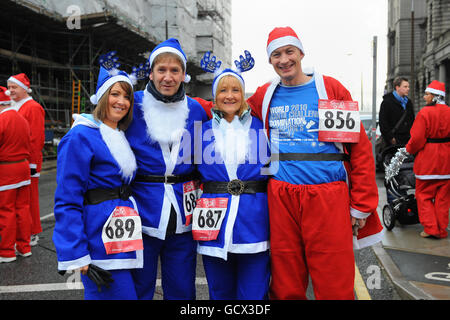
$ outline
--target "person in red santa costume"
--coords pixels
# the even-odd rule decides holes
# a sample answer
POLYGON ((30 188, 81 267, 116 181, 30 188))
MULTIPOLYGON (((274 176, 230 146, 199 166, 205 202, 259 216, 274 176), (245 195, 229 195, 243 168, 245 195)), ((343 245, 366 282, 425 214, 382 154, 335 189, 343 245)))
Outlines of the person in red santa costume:
POLYGON ((30 189, 30 172, 28 160, 30 155, 30 131, 27 121, 12 108, 10 98, 5 94, 7 90, 5 87, 0 87, 0 202, 0 263, 4 263, 11 262, 16 260, 16 254, 27 257, 31 255, 31 247, 29 243, 31 231, 31 218, 29 209, 30 189))
POLYGON ((411 129, 411 137, 406 146, 406 151, 411 154, 415 155, 414 165, 413 169, 416 177, 416 197, 420 223, 424 226, 424 230, 419 235, 425 238, 431 237, 440 238, 446 238, 448 235, 447 228, 449 221, 450 195, 450 108, 444 103, 445 91, 445 84, 435 80, 426 88, 424 98, 426 106, 419 111, 411 129))
POLYGON ((7 80, 8 88, 8 92, 14 102, 13 107, 27 120, 30 127, 31 135, 30 163, 31 175, 31 184, 30 209, 32 221, 31 234, 31 246, 37 245, 39 239, 38 235, 42 230, 40 219, 39 198, 39 191, 38 186, 42 163, 42 151, 45 140, 45 112, 41 105, 37 102, 29 95, 32 91, 30 87, 30 79, 23 73, 11 77, 7 80))
POLYGON ((376 212, 378 196, 372 147, 361 124, 356 127, 356 143, 325 142, 319 140, 319 99, 351 101, 351 96, 348 90, 335 79, 315 73, 306 73, 302 68, 302 62, 305 52, 300 39, 291 27, 274 29, 269 35, 267 50, 269 60, 278 76, 275 80, 260 87, 248 101, 255 115, 263 120, 271 144, 272 156, 278 157, 278 162, 272 158, 272 168, 276 168, 268 187, 270 226, 272 280, 270 290, 270 299, 306 299, 308 277, 311 277, 316 299, 354 299, 354 286, 355 264, 353 249, 368 246, 380 241, 383 228, 376 212))

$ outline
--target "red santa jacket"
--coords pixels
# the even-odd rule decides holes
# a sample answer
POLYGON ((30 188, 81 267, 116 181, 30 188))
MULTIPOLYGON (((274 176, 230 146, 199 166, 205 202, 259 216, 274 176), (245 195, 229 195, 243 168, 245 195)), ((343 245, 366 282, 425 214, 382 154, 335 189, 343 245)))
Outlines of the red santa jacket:
POLYGON ((406 150, 411 154, 416 155, 414 163, 414 172, 417 179, 425 180, 436 179, 450 179, 450 142, 436 143, 426 141, 429 139, 437 139, 450 138, 450 108, 446 105, 442 104, 438 104, 434 106, 427 106, 420 110, 410 131, 411 137, 406 146, 406 150))
MULTIPOLYGON (((350 161, 345 163, 348 177, 348 181, 350 196, 350 212, 354 217, 361 218, 367 218, 366 226, 359 231, 358 238, 355 247, 360 248, 368 246, 380 241, 383 229, 380 222, 376 209, 378 205, 378 190, 375 177, 375 167, 371 144, 361 123, 360 136, 359 143, 345 144, 337 148, 343 150, 350 155, 350 161)), ((275 90, 281 81, 277 79, 258 88, 253 96, 246 100, 252 109, 254 115, 262 119, 265 124, 265 128, 269 136, 268 118, 271 99, 275 90)), ((352 100, 350 93, 340 82, 333 78, 321 75, 316 73, 315 78, 316 86, 320 99, 341 100, 352 100)))
POLYGON ((41 172, 42 160, 42 150, 44 146, 45 140, 45 112, 41 105, 30 97, 16 103, 15 107, 18 112, 27 120, 29 125, 31 134, 30 165, 30 169, 36 169, 37 173, 41 172))
POLYGON ((0 112, 0 191, 18 188, 24 185, 30 184, 30 171, 28 161, 30 154, 30 131, 27 121, 12 108, 8 108, 0 112))

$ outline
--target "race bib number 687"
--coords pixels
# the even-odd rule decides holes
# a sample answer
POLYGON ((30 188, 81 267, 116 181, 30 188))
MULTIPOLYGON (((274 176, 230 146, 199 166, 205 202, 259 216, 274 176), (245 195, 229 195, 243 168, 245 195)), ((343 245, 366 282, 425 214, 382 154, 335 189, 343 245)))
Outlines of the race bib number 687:
POLYGON ((319 101, 319 141, 328 142, 355 143, 359 142, 360 124, 360 119, 358 107, 358 102, 354 101, 321 100, 320 100, 319 101))

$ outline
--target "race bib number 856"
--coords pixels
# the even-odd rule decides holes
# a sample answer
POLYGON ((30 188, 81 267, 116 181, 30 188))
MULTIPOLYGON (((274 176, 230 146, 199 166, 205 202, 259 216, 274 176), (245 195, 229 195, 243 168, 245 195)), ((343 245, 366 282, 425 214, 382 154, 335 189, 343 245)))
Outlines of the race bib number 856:
POLYGON ((319 141, 328 142, 355 143, 359 142, 360 124, 360 119, 358 107, 358 102, 354 101, 321 100, 320 100, 319 101, 319 141))

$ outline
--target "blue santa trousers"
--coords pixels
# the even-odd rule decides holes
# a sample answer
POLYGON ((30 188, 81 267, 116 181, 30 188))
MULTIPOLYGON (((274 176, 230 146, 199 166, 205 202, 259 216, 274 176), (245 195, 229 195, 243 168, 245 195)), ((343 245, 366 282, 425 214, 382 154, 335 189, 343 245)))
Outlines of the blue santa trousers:
POLYGON ((85 275, 81 275, 81 279, 84 287, 85 300, 136 300, 137 298, 134 282, 130 270, 108 270, 111 272, 114 282, 112 282, 110 288, 103 286, 101 288, 101 292, 99 292, 96 284, 85 275))
POLYGON ((268 300, 269 283, 270 279, 269 250, 260 253, 246 254, 238 254, 228 253, 227 261, 221 258, 204 255, 202 257, 209 289, 210 300, 268 300))
POLYGON ((165 300, 195 300, 196 296, 195 287, 196 265, 196 248, 197 244, 192 237, 192 232, 170 235, 164 240, 163 240, 143 234, 144 256, 144 267, 141 269, 135 269, 132 271, 138 298, 140 300, 153 300, 156 283, 159 256, 161 260, 161 279, 164 297, 165 300))

